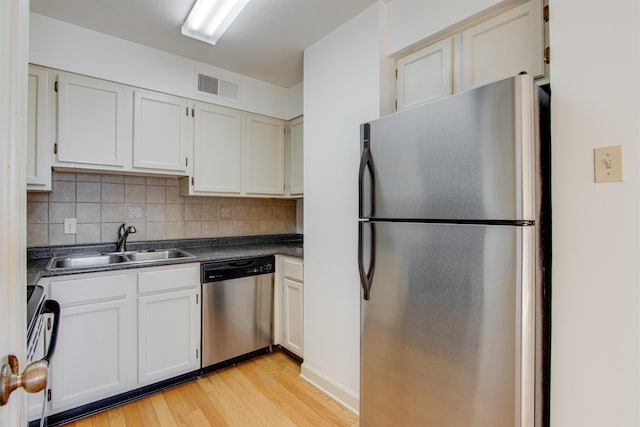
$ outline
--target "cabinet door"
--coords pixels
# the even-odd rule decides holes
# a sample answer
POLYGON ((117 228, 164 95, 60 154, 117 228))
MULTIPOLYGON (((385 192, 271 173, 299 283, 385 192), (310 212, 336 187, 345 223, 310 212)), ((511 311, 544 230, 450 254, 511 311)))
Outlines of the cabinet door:
POLYGON ((50 367, 51 408, 54 412, 75 407, 123 392, 133 385, 135 378, 131 376, 134 363, 135 348, 131 345, 136 333, 130 333, 132 318, 127 289, 127 276, 123 274, 114 275, 110 274, 55 281, 51 283, 50 296, 61 304, 60 321, 56 348, 50 367))
POLYGON ((247 136, 246 140, 247 154, 247 184, 246 193, 284 195, 284 122, 276 119, 250 114, 247 118, 247 136))
POLYGON ((50 110, 49 103, 49 80, 47 71, 30 65, 28 77, 28 119, 27 142, 27 190, 51 191, 51 160, 50 127, 49 114, 50 110))
POLYGON ((429 101, 449 95, 453 93, 453 66, 452 62, 453 38, 448 38, 418 51, 397 61, 397 107, 398 111, 429 101))
POLYGON ((146 91, 134 90, 133 144, 133 168, 139 168, 178 172, 184 174, 187 166, 186 149, 186 123, 188 115, 187 102, 180 98, 146 91))
POLYGON ((284 341, 283 346, 303 358, 303 286, 301 282, 296 281, 284 278, 283 301, 284 341))
POLYGON ((544 71, 543 56, 543 24, 541 16, 542 8, 540 0, 530 0, 529 2, 509 10, 462 32, 462 57, 463 89, 469 89, 516 75, 522 71, 527 72, 535 78, 543 75, 544 71))
POLYGON ((236 110, 207 104, 196 104, 194 124, 194 182, 193 187, 196 192, 209 192, 239 194, 241 190, 242 152, 242 113, 236 110))
POLYGON ((289 146, 287 160, 288 178, 287 193, 290 195, 302 195, 304 191, 303 160, 303 118, 301 117, 292 121, 290 125, 289 142, 289 146))
POLYGON ((127 133, 131 126, 131 112, 126 110, 125 97, 128 91, 122 86, 100 80, 64 74, 58 77, 58 124, 57 163, 65 163, 102 166, 122 168, 126 166, 126 158, 125 147, 131 140, 127 133))
POLYGON ((199 366, 200 313, 198 301, 199 297, 196 288, 192 289, 142 296, 138 297, 138 381, 139 385, 144 385, 196 370, 199 366))

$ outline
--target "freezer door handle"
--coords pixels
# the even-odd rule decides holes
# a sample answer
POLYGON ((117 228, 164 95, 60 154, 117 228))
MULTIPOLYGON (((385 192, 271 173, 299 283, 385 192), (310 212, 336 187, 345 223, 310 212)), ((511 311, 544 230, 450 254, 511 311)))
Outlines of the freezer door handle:
POLYGON ((375 194, 374 167, 372 155, 370 149, 369 137, 370 133, 370 125, 366 123, 362 125, 362 152, 359 170, 358 189, 359 187, 359 197, 358 214, 359 218, 365 218, 364 210, 365 182, 365 174, 368 169, 370 180, 369 190, 370 206, 371 206, 369 214, 367 216, 372 217, 374 214, 375 202, 374 198, 375 194))
POLYGON ((361 284, 363 291, 363 296, 364 300, 369 300, 375 264, 375 227, 373 222, 363 221, 358 222, 358 265, 361 284), (365 271, 364 260, 364 228, 368 226, 371 230, 370 245, 370 256, 368 269, 365 271))

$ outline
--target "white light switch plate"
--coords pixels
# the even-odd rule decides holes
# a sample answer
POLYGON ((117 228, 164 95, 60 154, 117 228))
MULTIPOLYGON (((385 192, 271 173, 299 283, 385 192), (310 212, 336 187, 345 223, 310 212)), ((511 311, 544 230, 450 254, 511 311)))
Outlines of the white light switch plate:
POLYGON ((76 234, 76 218, 64 218, 64 234, 76 234))
POLYGON ((603 147, 594 149, 594 181, 597 183, 612 182, 623 182, 622 161, 622 146, 617 146, 603 147))

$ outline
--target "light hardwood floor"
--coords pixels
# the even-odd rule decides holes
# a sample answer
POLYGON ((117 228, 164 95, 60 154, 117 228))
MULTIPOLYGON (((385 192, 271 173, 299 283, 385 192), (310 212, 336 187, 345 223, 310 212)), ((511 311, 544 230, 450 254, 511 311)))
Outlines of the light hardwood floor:
POLYGON ((299 377, 300 367, 281 352, 274 352, 204 376, 196 380, 98 414, 67 424, 66 427, 94 427, 209 426, 221 427, 226 426, 258 427, 291 426, 359 426, 358 417, 299 377))

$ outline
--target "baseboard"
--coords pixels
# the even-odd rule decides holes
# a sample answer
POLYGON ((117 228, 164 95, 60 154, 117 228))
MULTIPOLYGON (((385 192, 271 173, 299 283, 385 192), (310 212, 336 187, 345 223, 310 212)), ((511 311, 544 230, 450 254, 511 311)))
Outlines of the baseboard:
POLYGON ((301 366, 301 372, 300 376, 305 380, 317 388, 321 390, 330 397, 357 415, 359 415, 359 396, 354 391, 346 389, 344 386, 336 382, 318 370, 308 365, 305 361, 301 366))

